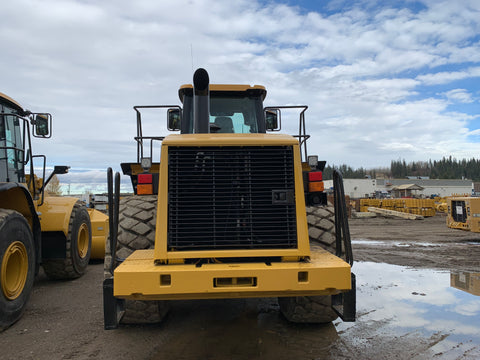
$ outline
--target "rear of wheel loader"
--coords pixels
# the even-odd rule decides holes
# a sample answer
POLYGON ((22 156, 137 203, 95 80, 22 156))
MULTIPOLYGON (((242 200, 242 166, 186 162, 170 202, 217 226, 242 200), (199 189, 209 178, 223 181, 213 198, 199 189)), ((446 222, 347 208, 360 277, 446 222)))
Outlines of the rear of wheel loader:
POLYGON ((449 228, 457 229, 474 232, 480 232, 480 198, 472 197, 464 197, 455 196, 447 198, 447 217, 446 221, 449 228))
MULTIPOLYGON (((183 129, 180 134, 161 137, 161 161, 156 164, 139 152, 136 164, 122 164, 123 171, 132 178, 135 195, 120 199, 119 192, 120 175, 108 171, 110 222, 110 238, 105 256, 104 315, 106 329, 116 328, 119 323, 160 321, 172 300, 265 297, 278 297, 281 311, 288 320, 296 322, 329 322, 340 316, 346 321, 355 321, 355 275, 350 271, 353 261, 341 174, 335 171, 334 211, 321 211, 328 206, 317 204, 324 199, 321 172, 316 168, 322 166, 315 157, 302 162, 303 147, 308 136, 301 132, 297 137, 281 134, 267 134, 266 130, 278 128, 278 110, 263 110, 262 102, 266 92, 262 86, 249 87, 237 85, 209 85, 207 72, 200 68, 194 75, 194 86, 182 86, 179 92, 184 109, 169 111, 169 129, 183 129), (310 238, 320 242, 310 245, 310 238), (236 132, 240 127, 244 132, 236 132)), ((142 142, 141 133, 135 140, 142 142)))

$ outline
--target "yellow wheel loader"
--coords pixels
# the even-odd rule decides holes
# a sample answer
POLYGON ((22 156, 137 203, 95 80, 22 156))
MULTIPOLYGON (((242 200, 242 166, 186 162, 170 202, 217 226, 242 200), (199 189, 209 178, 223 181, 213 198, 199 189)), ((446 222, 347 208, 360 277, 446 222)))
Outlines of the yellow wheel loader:
POLYGON ((480 231, 480 198, 476 197, 458 196, 453 196, 451 197, 447 197, 447 217, 446 219, 447 227, 457 229, 479 233, 480 231))
POLYGON ((46 192, 46 186, 55 174, 65 174, 70 167, 56 165, 53 172, 46 180, 45 175, 46 159, 45 155, 34 155, 32 151, 30 129, 34 137, 49 138, 52 121, 51 115, 47 113, 32 113, 23 109, 18 103, 6 95, 0 93, 0 331, 10 326, 21 317, 31 293, 35 275, 41 266, 51 279, 73 279, 83 275, 91 257, 92 249, 103 257, 108 226, 107 216, 95 211, 88 211, 84 204, 75 198, 51 196, 46 192), (39 161, 42 166, 40 177, 35 174, 34 161, 39 161))
POLYGON ((121 323, 144 323, 161 321, 172 301, 180 299, 199 299, 277 297, 282 314, 292 322, 329 322, 340 316, 346 321, 355 321, 355 277, 351 270, 353 261, 342 179, 338 171, 334 177, 334 207, 328 206, 321 175, 326 162, 307 154, 305 124, 306 106, 290 107, 263 107, 266 90, 263 86, 209 84, 209 74, 202 68, 194 73, 193 84, 180 86, 179 95, 182 105, 134 106, 137 117, 137 162, 120 164, 124 174, 130 176, 134 192, 133 196, 119 198, 120 174, 108 169, 110 236, 105 255, 104 304, 104 329, 114 329, 121 323), (180 132, 166 136, 144 136, 142 129, 142 110, 163 109, 167 114, 167 129, 180 132), (281 114, 299 109, 299 133, 292 136, 275 132, 281 129, 281 114), (153 162, 155 145, 161 145, 159 162, 153 162))

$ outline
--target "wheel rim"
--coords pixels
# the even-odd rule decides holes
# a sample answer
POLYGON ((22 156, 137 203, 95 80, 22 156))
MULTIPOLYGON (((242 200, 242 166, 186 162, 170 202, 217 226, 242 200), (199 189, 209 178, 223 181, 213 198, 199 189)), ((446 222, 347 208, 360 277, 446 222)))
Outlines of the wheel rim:
POLYGON ((80 227, 78 232, 77 243, 77 248, 78 254, 80 258, 84 258, 87 256, 89 247, 89 232, 87 224, 83 223, 80 227))
POLYGON ((19 297, 23 290, 27 279, 28 271, 28 255, 25 247, 23 243, 15 240, 7 249, 4 256, 1 269, 1 280, 2 290, 6 298, 10 300, 13 300, 19 297))

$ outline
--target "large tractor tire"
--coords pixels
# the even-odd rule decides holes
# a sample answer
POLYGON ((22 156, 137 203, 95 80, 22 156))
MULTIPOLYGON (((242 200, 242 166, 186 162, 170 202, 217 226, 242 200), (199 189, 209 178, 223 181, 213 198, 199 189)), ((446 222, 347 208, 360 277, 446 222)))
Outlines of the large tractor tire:
MULTIPOLYGON (((319 244, 324 249, 333 254, 337 253, 336 252, 335 218, 335 207, 329 204, 328 206, 310 207, 306 207, 307 215, 307 219, 310 242, 314 244, 319 244)), ((343 248, 342 253, 343 255, 343 248)))
POLYGON ((331 296, 300 296, 298 297, 279 297, 278 300, 281 312, 288 321, 296 323, 328 323, 335 320, 338 316, 331 307, 331 296))
MULTIPOLYGON (((110 246, 110 241, 107 241, 104 265, 104 274, 105 278, 111 277, 112 262, 114 261, 113 268, 118 266, 117 259, 119 263, 136 250, 146 249, 150 249, 154 248, 156 221, 157 199, 156 195, 150 196, 130 196, 120 199, 119 214, 119 221, 116 252, 116 260, 112 258, 110 246)), ((169 301, 157 301, 125 300, 125 313, 120 322, 124 324, 155 323, 161 322, 169 310, 169 301)))
POLYGON ((4 209, 0 209, 0 321, 0 331, 2 331, 14 323, 22 316, 31 293, 34 281, 35 273, 35 255, 33 235, 29 225, 23 215, 14 210, 4 209))
MULTIPOLYGON (((282 313, 288 321, 298 323, 327 323, 333 321, 339 317, 331 307, 331 296, 300 296, 298 297, 279 297, 278 302, 282 313)), ((307 219, 309 231, 310 244, 312 248, 319 246, 335 255, 336 238, 335 233, 335 214, 334 207, 330 205, 329 206, 313 207, 307 207, 307 219)))
POLYGON ((52 279, 74 279, 82 276, 85 272, 90 259, 92 236, 91 224, 89 215, 85 205, 79 201, 74 206, 72 210, 69 223, 68 234, 66 238, 66 252, 65 259, 60 259, 44 260, 42 265, 47 276, 52 279))

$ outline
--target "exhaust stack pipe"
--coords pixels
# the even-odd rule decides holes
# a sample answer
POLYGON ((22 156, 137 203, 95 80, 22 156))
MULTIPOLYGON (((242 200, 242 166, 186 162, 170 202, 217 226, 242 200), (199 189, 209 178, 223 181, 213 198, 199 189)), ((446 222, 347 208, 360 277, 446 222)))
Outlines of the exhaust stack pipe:
POLYGON ((207 70, 200 68, 195 71, 193 79, 194 91, 194 106, 193 110, 194 124, 194 133, 209 133, 210 128, 209 123, 209 117, 210 113, 209 108, 210 101, 209 92, 209 76, 207 70))

